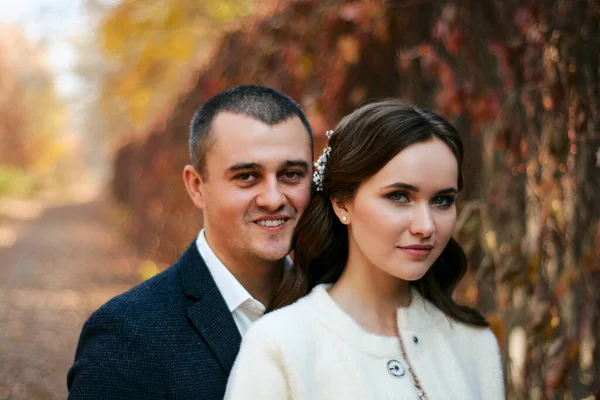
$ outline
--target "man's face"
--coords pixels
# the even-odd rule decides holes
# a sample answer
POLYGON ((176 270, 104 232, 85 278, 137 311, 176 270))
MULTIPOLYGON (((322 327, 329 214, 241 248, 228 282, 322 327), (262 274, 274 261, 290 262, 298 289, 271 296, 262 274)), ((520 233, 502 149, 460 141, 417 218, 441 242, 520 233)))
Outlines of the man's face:
POLYGON ((284 258, 290 251, 292 235, 299 218, 309 203, 312 172, 312 151, 308 132, 297 116, 276 125, 270 126, 248 116, 222 112, 213 121, 210 132, 212 143, 205 155, 205 173, 200 185, 201 204, 197 204, 204 212, 204 222, 208 243, 224 264, 232 263, 237 264, 275 262, 284 258))

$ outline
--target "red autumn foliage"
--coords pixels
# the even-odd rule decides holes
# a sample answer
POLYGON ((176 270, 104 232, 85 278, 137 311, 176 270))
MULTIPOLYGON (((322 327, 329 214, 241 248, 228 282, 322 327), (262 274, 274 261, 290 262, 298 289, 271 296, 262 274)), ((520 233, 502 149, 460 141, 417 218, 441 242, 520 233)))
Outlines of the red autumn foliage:
POLYGON ((596 153, 600 143, 600 79, 596 51, 600 46, 600 9, 594 1, 456 1, 452 3, 357 0, 316 1, 296 0, 275 15, 245 25, 223 37, 210 63, 198 75, 197 83, 165 120, 143 140, 125 145, 116 155, 114 192, 133 212, 134 237, 141 251, 161 261, 170 262, 198 232, 201 218, 185 194, 180 173, 187 160, 188 122, 203 100, 221 90, 241 83, 258 82, 280 89, 303 105, 315 129, 317 153, 323 144, 323 132, 365 100, 389 96, 404 98, 429 106, 454 122, 464 135, 466 149, 465 174, 465 210, 470 210, 456 233, 469 250, 471 270, 456 297, 470 299, 468 293, 475 293, 478 307, 492 316, 494 330, 499 336, 506 365, 523 365, 523 369, 509 368, 506 374, 509 399, 542 398, 583 398, 600 392, 600 344, 593 340, 600 328, 600 276, 597 272, 600 261, 600 187, 596 153), (526 352, 510 347, 510 333, 521 327, 526 331, 526 352), (466 291, 469 285, 476 285, 477 290, 466 291))

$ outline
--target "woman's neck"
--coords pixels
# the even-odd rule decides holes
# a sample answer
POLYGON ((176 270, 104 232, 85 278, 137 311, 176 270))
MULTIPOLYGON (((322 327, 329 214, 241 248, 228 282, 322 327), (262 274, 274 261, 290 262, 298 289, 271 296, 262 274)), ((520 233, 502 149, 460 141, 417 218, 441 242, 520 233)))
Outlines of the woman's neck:
POLYGON ((385 336, 397 336, 398 332, 396 319, 398 308, 409 306, 411 299, 409 282, 398 279, 373 266, 363 265, 349 260, 340 278, 329 291, 330 296, 339 306, 366 330, 372 333, 385 336))

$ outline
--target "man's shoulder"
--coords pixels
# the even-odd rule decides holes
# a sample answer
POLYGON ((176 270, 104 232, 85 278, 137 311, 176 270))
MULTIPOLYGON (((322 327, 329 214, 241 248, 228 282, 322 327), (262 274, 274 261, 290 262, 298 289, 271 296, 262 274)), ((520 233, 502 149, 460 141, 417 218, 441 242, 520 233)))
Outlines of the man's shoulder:
POLYGON ((120 310, 124 310, 133 308, 137 310, 141 308, 153 308, 157 302, 163 303, 167 299, 172 298, 174 294, 182 292, 181 276, 178 270, 179 266, 174 264, 161 272, 145 281, 140 283, 123 293, 114 297, 100 308, 106 312, 120 310))
POLYGON ((147 321, 149 326, 163 326, 174 318, 185 318, 183 310, 188 303, 186 296, 190 291, 195 295, 201 294, 210 285, 206 283, 206 268, 194 242, 192 242, 175 263, 153 277, 110 299, 90 316, 86 325, 94 325, 94 323, 125 324, 144 325, 147 321))
POLYGON ((121 399, 138 397, 135 393, 128 395, 129 391, 135 390, 141 396, 148 398, 149 392, 162 390, 160 381, 164 375, 164 360, 170 359, 165 339, 170 336, 162 334, 169 327, 181 331, 182 321, 186 321, 184 313, 175 311, 179 308, 176 302, 183 302, 183 295, 177 295, 179 282, 176 264, 150 279, 111 299, 92 314, 84 324, 75 355, 75 361, 68 374, 67 380, 71 398, 117 398, 121 399))
POLYGON ((176 265, 174 265, 151 278, 116 296, 109 300, 95 311, 89 318, 86 325, 124 325, 132 323, 138 323, 144 319, 153 318, 162 312, 166 311, 165 308, 171 308, 178 299, 177 293, 181 292, 179 280, 177 276, 176 265))

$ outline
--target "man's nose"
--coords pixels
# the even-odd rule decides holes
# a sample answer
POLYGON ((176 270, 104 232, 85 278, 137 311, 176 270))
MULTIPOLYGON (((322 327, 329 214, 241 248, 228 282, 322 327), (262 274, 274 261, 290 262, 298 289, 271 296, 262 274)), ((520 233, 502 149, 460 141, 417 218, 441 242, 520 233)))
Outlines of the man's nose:
POLYGON ((280 209, 287 201, 286 197, 282 191, 280 183, 277 179, 273 178, 265 181, 260 193, 257 195, 256 202, 259 207, 264 208, 270 211, 276 211, 280 209))

